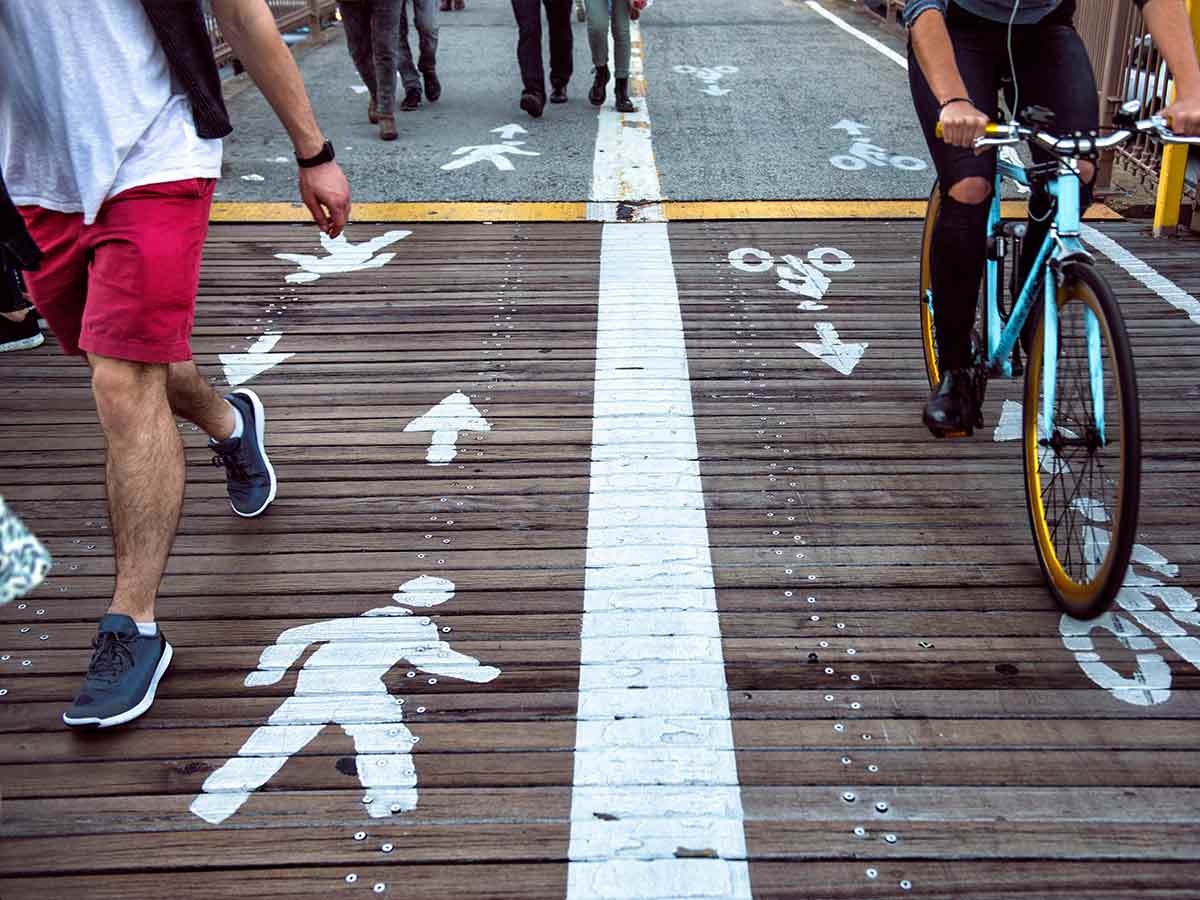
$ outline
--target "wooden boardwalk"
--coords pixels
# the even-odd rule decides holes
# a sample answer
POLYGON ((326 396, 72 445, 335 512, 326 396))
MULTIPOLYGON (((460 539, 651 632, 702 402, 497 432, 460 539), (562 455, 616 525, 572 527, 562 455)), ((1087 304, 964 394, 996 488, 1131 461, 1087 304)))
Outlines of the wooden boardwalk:
MULTIPOLYGON (((8 900, 153 897, 565 897, 567 888, 587 546, 601 225, 415 225, 385 266, 288 284, 297 267, 274 253, 321 254, 311 228, 287 225, 215 225, 203 269, 194 349, 205 371, 220 376, 219 354, 290 354, 249 382, 265 401, 280 497, 261 519, 236 519, 199 433, 181 428, 190 464, 187 505, 158 610, 177 657, 152 711, 130 727, 86 735, 67 731, 57 718, 79 684, 114 568, 105 514, 101 444, 84 369, 51 347, 1 356, 0 493, 51 549, 57 564, 43 588, 0 612, 0 896, 8 900), (477 684, 397 659, 384 681, 404 706, 417 806, 369 817, 353 738, 331 723, 235 811, 214 825, 189 810, 205 783, 293 693, 311 647, 276 684, 245 685, 264 651, 288 628, 360 618, 421 576, 449 579, 454 598, 417 614, 452 648, 501 673, 477 684), (404 428, 460 390, 492 428, 461 433, 449 465, 429 465, 430 434, 404 428)), ((753 896, 823 898, 1194 898, 1200 895, 1200 616, 1200 325, 1102 256, 1134 337, 1142 402, 1145 458, 1139 553, 1119 616, 1069 638, 1041 584, 1024 509, 1019 444, 995 439, 1004 401, 1020 401, 1020 383, 992 382, 983 429, 970 441, 934 442, 918 421, 926 391, 913 297, 920 223, 910 221, 684 222, 669 227, 682 314, 753 896), (853 258, 853 270, 831 273, 823 310, 802 310, 773 274, 738 271, 728 260, 735 248, 802 256, 832 246, 853 258), (848 376, 795 345, 818 340, 818 321, 868 348, 848 376)), ((1154 242, 1125 222, 1101 230, 1192 296, 1200 295, 1200 239, 1154 242)), ((394 226, 355 225, 349 239, 364 242, 394 226)), ((606 885, 610 898, 647 896, 631 885, 606 885)), ((681 845, 675 858, 707 853, 681 845)))

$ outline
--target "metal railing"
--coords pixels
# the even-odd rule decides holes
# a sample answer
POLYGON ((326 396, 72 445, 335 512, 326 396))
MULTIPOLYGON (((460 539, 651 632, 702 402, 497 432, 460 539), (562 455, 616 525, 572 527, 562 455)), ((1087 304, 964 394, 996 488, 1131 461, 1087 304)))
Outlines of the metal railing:
MULTIPOLYGON (((313 38, 319 36, 322 21, 332 17, 336 8, 336 0, 266 0, 281 33, 286 33, 307 25, 313 38)), ((210 6, 207 0, 204 4, 204 14, 214 53, 218 65, 235 62, 234 52, 222 35, 219 24, 211 12, 210 6)))
MULTIPOLYGON (((1145 115, 1156 113, 1168 104, 1173 83, 1164 60, 1150 38, 1141 13, 1134 4, 1118 0, 1078 0, 1076 27, 1083 38, 1092 60, 1100 95, 1101 122, 1109 122, 1117 106, 1124 101, 1135 99, 1141 101, 1145 115)), ((1152 188, 1157 186, 1162 160, 1162 145, 1145 134, 1117 150, 1116 164, 1152 188)), ((1187 193, 1194 199, 1197 191, 1193 185, 1187 193)))

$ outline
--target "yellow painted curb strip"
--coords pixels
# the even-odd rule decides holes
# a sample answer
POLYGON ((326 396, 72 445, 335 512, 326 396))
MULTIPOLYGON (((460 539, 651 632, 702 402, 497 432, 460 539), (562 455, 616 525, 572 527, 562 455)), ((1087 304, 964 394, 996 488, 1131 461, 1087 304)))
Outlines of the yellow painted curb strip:
MULTIPOLYGON (((519 222, 570 222, 586 220, 587 204, 570 202, 497 203, 466 202, 427 203, 403 202, 399 203, 355 203, 352 210, 353 222, 475 222, 496 221, 519 222)), ((213 204, 210 220, 214 222, 311 222, 312 218, 305 207, 298 203, 256 203, 218 202, 213 204)))
MULTIPOLYGON (((926 202, 922 200, 866 200, 860 201, 669 201, 662 203, 666 218, 670 221, 768 220, 871 219, 920 219, 924 217, 926 202)), ((415 203, 359 203, 353 207, 353 221, 358 222, 578 222, 588 220, 588 204, 571 202, 539 202, 491 203, 469 202, 415 203)), ((228 203, 213 203, 211 221, 250 223, 287 222, 311 222, 309 212, 299 203, 228 203)), ((1091 220, 1121 220, 1122 216, 1105 206, 1096 204, 1084 218, 1091 220)), ((1024 216, 1026 206, 1022 201, 1003 203, 1003 216, 1013 218, 1024 216)))

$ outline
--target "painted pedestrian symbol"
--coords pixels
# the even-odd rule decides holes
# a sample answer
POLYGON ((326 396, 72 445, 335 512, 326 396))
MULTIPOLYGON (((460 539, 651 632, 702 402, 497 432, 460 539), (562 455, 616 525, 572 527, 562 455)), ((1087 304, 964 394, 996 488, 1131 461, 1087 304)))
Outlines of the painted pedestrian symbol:
POLYGON ((718 83, 726 75, 734 74, 739 71, 737 67, 726 65, 711 67, 696 67, 689 65, 678 65, 674 67, 675 73, 694 76, 705 85, 700 91, 710 96, 722 96, 732 93, 731 89, 721 87, 718 83))
POLYGON ((861 171, 871 166, 878 167, 891 167, 905 171, 922 171, 928 167, 923 160, 913 157, 893 154, 888 150, 862 138, 870 126, 846 119, 842 119, 830 128, 844 131, 853 139, 848 152, 830 158, 831 164, 844 171, 861 171))
POLYGON ((290 283, 312 283, 326 275, 380 268, 396 256, 395 252, 379 253, 383 249, 411 235, 411 230, 391 230, 361 244, 351 244, 344 233, 333 239, 322 233, 320 237, 321 245, 328 255, 324 257, 306 254, 276 253, 274 257, 297 264, 302 270, 285 276, 285 280, 290 283))
POLYGON ((256 339, 245 353, 236 353, 220 354, 219 357, 227 383, 232 387, 245 383, 293 356, 293 353, 277 353, 271 352, 282 337, 282 333, 277 331, 268 331, 256 339))
POLYGON ((355 741, 357 775, 366 795, 362 799, 369 816, 378 818, 413 809, 417 806, 417 780, 411 748, 419 740, 403 722, 404 700, 391 695, 383 678, 404 659, 412 666, 406 677, 415 678, 419 673, 450 678, 485 684, 500 676, 500 670, 451 649, 429 617, 416 616, 409 607, 425 608, 443 604, 454 596, 454 583, 441 577, 421 576, 404 583, 392 597, 396 605, 369 610, 361 616, 313 623, 287 630, 261 654, 258 668, 244 679, 248 688, 278 683, 311 643, 321 644, 299 671, 295 692, 248 739, 237 754, 209 776, 190 808, 195 815, 215 825, 227 819, 328 725, 337 725, 355 741))
POLYGON ((457 158, 441 166, 442 171, 453 171, 465 168, 478 163, 491 162, 498 171, 510 172, 516 170, 510 156, 541 156, 538 152, 521 149, 526 142, 512 139, 519 134, 527 134, 526 130, 519 125, 512 123, 491 130, 500 136, 501 143, 460 147, 451 154, 457 158))

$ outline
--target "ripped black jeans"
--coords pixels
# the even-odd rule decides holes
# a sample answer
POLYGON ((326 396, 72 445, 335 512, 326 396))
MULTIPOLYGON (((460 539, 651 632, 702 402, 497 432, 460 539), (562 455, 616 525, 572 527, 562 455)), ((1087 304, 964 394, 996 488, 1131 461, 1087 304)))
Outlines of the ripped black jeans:
MULTIPOLYGON (((948 194, 953 186, 966 178, 981 177, 992 187, 996 175, 996 154, 992 150, 976 157, 973 150, 949 146, 934 134, 940 110, 909 44, 909 76, 914 104, 934 163, 942 193, 942 205, 931 243, 931 273, 938 354, 941 370, 971 366, 970 334, 975 317, 986 254, 986 224, 990 199, 978 204, 960 203, 948 194)), ((1098 128, 1098 93, 1085 47, 1069 20, 1053 13, 1041 23, 1013 27, 1013 57, 1020 110, 1036 105, 1051 109, 1057 118, 1054 130, 1062 134, 1098 128)), ((1010 74, 1006 25, 973 16, 951 3, 946 19, 957 63, 972 102, 982 112, 996 119, 1001 78, 1010 74)), ((1021 273, 1027 275, 1051 223, 1052 198, 1039 191, 1030 199, 1031 214, 1021 262, 1021 273)), ((1081 210, 1091 202, 1091 184, 1084 185, 1081 194, 1081 210)), ((1052 157, 1038 148, 1033 149, 1035 163, 1048 161, 1052 157)))

